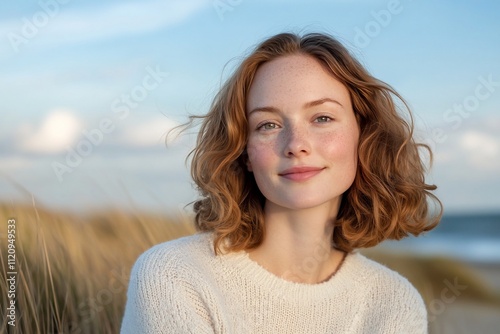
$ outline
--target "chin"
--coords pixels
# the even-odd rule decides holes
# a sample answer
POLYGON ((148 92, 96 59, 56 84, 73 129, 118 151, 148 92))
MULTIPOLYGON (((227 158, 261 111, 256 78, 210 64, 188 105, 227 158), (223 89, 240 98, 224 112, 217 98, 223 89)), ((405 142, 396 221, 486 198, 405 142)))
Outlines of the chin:
POLYGON ((300 198, 296 200, 285 201, 276 204, 280 206, 287 209, 296 211, 301 210, 308 210, 317 208, 326 207, 331 208, 329 207, 333 206, 337 207, 337 200, 333 200, 315 199, 310 199, 304 200, 304 198, 300 198))

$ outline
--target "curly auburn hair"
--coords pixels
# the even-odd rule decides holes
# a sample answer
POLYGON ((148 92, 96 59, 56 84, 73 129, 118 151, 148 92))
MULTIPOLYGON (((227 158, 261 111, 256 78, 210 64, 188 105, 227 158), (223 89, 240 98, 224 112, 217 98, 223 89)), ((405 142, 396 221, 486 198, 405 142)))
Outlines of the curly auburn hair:
POLYGON ((282 56, 296 54, 312 56, 335 78, 345 85, 349 92, 360 130, 357 170, 353 185, 343 194, 338 214, 334 223, 333 243, 336 248, 348 252, 354 249, 374 246, 386 239, 400 239, 411 234, 416 236, 435 227, 442 215, 442 206, 438 198, 430 192, 437 188, 425 182, 424 175, 426 171, 419 148, 427 150, 432 161, 432 153, 427 145, 415 142, 413 135, 413 121, 407 104, 395 90, 385 83, 371 76, 340 42, 327 34, 313 33, 300 36, 290 33, 282 33, 265 40, 244 60, 216 95, 207 115, 203 116, 200 130, 192 156, 191 175, 202 197, 194 203, 195 223, 198 230, 215 232, 214 251, 219 254, 223 242, 226 250, 235 251, 254 248, 262 242, 265 230, 263 215, 265 199, 257 186, 253 174, 247 171, 245 162, 248 131, 246 112, 246 100, 255 75, 261 65, 282 56), (409 114, 409 122, 399 115, 393 97, 402 102, 403 110, 409 114), (433 215, 429 207, 428 198, 437 203, 437 213, 433 215))

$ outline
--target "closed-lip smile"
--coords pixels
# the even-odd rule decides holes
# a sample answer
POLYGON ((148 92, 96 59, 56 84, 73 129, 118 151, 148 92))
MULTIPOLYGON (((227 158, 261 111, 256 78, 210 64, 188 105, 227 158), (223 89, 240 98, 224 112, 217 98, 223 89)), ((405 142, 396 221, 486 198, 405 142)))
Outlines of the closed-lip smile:
POLYGON ((287 169, 286 169, 278 173, 278 175, 287 179, 295 181, 303 181, 307 180, 320 173, 325 168, 323 167, 301 166, 296 166, 298 167, 294 167, 287 169))

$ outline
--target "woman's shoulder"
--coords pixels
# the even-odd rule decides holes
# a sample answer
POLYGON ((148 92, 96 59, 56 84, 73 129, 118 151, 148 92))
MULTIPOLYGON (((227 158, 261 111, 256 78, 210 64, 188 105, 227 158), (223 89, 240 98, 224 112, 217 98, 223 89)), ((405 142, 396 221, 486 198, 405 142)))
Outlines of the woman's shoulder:
POLYGON ((359 274, 360 273, 359 277, 365 281, 370 281, 378 283, 404 285, 411 285, 407 279, 397 272, 391 269, 379 262, 377 262, 371 259, 357 251, 352 254, 354 264, 357 268, 359 274))
POLYGON ((205 251, 212 239, 212 234, 205 232, 199 232, 194 234, 163 242, 159 244, 153 246, 142 254, 146 256, 156 254, 185 254, 190 251, 205 251))
POLYGON ((379 300, 389 302, 396 302, 416 304, 425 308, 421 295, 408 279, 397 272, 380 263, 373 260, 365 256, 358 252, 353 255, 353 261, 357 271, 359 284, 361 284, 372 293, 382 296, 379 300))
POLYGON ((147 250, 139 256, 134 265, 132 271, 132 275, 137 274, 142 277, 147 273, 151 275, 166 274, 170 276, 175 272, 181 271, 184 269, 195 268, 198 263, 206 262, 207 258, 213 256, 212 237, 210 233, 197 233, 192 235, 183 237, 158 244, 147 250))
POLYGON ((351 262, 352 272, 357 272, 351 298, 359 305, 366 328, 383 328, 385 333, 427 333, 427 310, 424 302, 420 294, 414 286, 404 277, 395 271, 356 252, 351 257, 351 262))
POLYGON ((211 325, 207 322, 209 318, 204 309, 204 301, 207 297, 205 273, 203 265, 211 255, 210 251, 211 235, 204 233, 199 233, 159 244, 149 249, 139 256, 134 265, 131 272, 127 294, 127 304, 122 325, 122 333, 155 333, 169 328, 172 332, 187 333, 190 327, 208 329, 199 331, 206 333, 211 325))
POLYGON ((380 304, 381 309, 388 310, 389 304, 392 309, 396 311, 395 315, 404 317, 407 316, 415 316, 423 321, 426 317, 426 309, 425 304, 419 292, 406 277, 380 263, 370 259, 360 253, 356 253, 354 261, 358 267, 359 273, 359 283, 364 285, 365 294, 369 296, 371 301, 380 304), (405 314, 403 310, 407 310, 409 314, 405 314))

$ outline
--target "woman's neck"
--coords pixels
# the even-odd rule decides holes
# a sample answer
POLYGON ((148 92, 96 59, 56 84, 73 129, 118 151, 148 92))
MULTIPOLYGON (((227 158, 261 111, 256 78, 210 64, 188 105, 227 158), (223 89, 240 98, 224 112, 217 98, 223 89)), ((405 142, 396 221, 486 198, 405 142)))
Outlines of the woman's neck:
POLYGON ((337 269, 342 261, 344 254, 332 247, 333 223, 338 211, 338 205, 334 203, 315 208, 303 210, 290 210, 270 204, 266 204, 264 217, 266 226, 264 239, 262 244, 249 252, 250 258, 258 263, 272 273, 290 281, 314 284, 327 280, 337 269))

